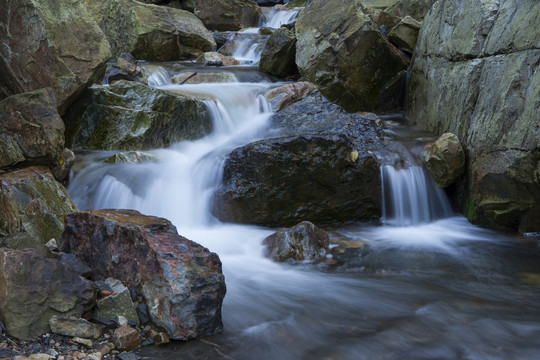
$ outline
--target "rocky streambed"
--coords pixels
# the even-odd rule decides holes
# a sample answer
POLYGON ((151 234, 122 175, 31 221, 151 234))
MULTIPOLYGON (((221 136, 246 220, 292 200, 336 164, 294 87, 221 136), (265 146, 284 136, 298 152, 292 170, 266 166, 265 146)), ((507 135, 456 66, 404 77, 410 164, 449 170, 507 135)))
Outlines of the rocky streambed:
POLYGON ((69 359, 201 358, 222 359, 374 358, 389 359, 533 358, 538 351, 538 215, 538 88, 537 33, 533 25, 540 15, 537 2, 424 0, 379 2, 367 0, 256 1, 246 0, 140 2, 133 0, 59 2, 10 1, 0 11, 0 27, 7 34, 0 49, 0 261, 0 358, 69 359), (488 227, 512 232, 504 233, 472 226, 467 220, 488 227))

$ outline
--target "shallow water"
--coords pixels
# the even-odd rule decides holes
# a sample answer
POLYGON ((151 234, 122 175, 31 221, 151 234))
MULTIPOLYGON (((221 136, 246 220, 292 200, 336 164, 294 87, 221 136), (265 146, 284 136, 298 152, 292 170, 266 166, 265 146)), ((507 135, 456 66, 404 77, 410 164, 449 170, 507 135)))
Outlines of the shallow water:
POLYGON ((151 150, 160 161, 143 164, 106 164, 101 161, 112 153, 92 153, 79 157, 80 167, 68 190, 80 209, 117 208, 134 208, 146 214, 166 217, 176 225, 180 234, 205 246, 220 255, 227 286, 227 293, 223 306, 224 333, 197 341, 177 342, 164 346, 143 348, 138 354, 148 359, 534 359, 540 358, 540 262, 539 239, 519 237, 477 228, 459 216, 431 218, 427 221, 408 221, 378 226, 359 223, 328 228, 332 242, 332 253, 324 263, 275 263, 263 257, 262 240, 274 230, 249 226, 222 224, 211 216, 208 207, 221 175, 222 161, 232 148, 254 140, 265 127, 270 113, 260 94, 271 83, 244 83, 189 85, 174 85, 160 84, 170 91, 202 94, 213 99, 206 103, 214 116, 214 132, 202 140, 180 143, 167 149, 151 150))

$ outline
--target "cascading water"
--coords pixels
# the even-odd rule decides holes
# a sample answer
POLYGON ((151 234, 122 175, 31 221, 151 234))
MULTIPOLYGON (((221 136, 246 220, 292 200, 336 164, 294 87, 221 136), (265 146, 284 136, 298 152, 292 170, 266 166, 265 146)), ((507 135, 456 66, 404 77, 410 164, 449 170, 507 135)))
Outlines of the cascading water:
POLYGON ((278 264, 264 258, 262 240, 273 231, 251 226, 222 224, 209 214, 208 204, 221 176, 223 159, 233 147, 255 140, 271 114, 260 94, 270 83, 240 83, 189 85, 172 85, 164 71, 159 69, 160 76, 152 77, 152 84, 168 90, 203 95, 214 120, 214 131, 203 139, 178 143, 170 148, 148 151, 158 159, 154 162, 135 164, 106 164, 102 162, 112 153, 97 153, 78 160, 89 163, 71 181, 69 192, 80 209, 129 208, 170 219, 181 234, 219 254, 228 289, 222 309, 225 333, 207 340, 176 343, 166 346, 141 348, 140 355, 146 359, 172 360, 180 358, 285 360, 308 359, 487 359, 535 359, 540 351, 540 308, 537 301, 540 291, 521 282, 521 274, 534 281, 534 275, 540 273, 537 246, 530 246, 523 250, 505 236, 469 225, 462 216, 430 221, 448 215, 444 201, 434 200, 423 192, 436 193, 419 169, 414 167, 403 170, 383 166, 385 188, 405 197, 400 200, 385 198, 384 226, 354 224, 329 230, 334 248, 328 264, 278 264), (416 179, 419 186, 411 189, 410 178, 416 179))
POLYGON ((393 166, 384 164, 381 168, 382 194, 382 221, 384 224, 397 226, 407 226, 425 224, 440 219, 453 216, 451 207, 445 194, 433 181, 421 166, 412 166, 401 169, 397 169, 393 166))

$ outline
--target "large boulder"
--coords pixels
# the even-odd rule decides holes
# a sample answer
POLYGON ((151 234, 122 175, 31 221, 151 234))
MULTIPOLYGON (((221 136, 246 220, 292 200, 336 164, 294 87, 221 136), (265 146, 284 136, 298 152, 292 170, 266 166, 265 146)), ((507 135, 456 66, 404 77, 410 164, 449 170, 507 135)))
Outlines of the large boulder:
POLYGON ((438 138, 435 142, 426 145, 422 152, 424 165, 428 170, 439 187, 445 188, 457 181, 465 171, 465 154, 457 136, 455 134, 445 133, 438 138))
POLYGON ((259 65, 260 70, 279 77, 285 77, 293 75, 298 71, 295 63, 296 45, 296 40, 294 32, 285 28, 278 29, 271 35, 266 43, 261 55, 261 59, 259 65))
POLYGON ((276 261, 284 261, 289 259, 298 260, 320 260, 325 258, 329 247, 329 235, 323 230, 317 227, 312 222, 304 221, 290 228, 281 228, 275 233, 264 239, 263 244, 266 245, 265 255, 276 261))
POLYGON ((196 16, 200 18, 206 27, 211 30, 224 31, 234 31, 242 28, 253 27, 257 26, 262 12, 258 5, 252 0, 196 0, 194 12, 196 16))
POLYGON ((102 210, 73 213, 66 216, 66 229, 62 238, 62 246, 63 250, 77 254, 78 258, 96 270, 96 280, 111 277, 122 279, 124 284, 135 291, 138 296, 142 296, 147 306, 151 320, 154 325, 165 330, 172 339, 185 340, 217 333, 222 330, 221 307, 225 292, 225 284, 219 257, 205 248, 177 234, 176 228, 166 219, 142 215, 134 210, 102 210))
POLYGON ((257 26, 262 12, 258 5, 251 0, 197 0, 195 3, 195 13, 208 29, 222 31, 233 31, 245 28, 257 26))
POLYGON ((80 277, 70 266, 55 259, 45 258, 32 249, 18 250, 0 248, 0 320, 5 325, 8 335, 20 338, 36 337, 49 332, 49 320, 53 315, 79 317, 93 306, 95 301, 95 292, 91 282, 80 277))
POLYGON ((287 107, 272 117, 266 139, 235 149, 228 157, 224 166, 223 180, 216 193, 213 208, 214 215, 221 220, 231 222, 257 224, 268 226, 291 226, 303 220, 324 224, 359 220, 372 221, 380 217, 380 177, 378 161, 370 151, 382 146, 382 132, 375 123, 376 117, 348 114, 342 109, 315 93, 287 107))
POLYGON ((384 26, 389 30, 401 21, 405 17, 409 16, 421 22, 428 13, 432 6, 437 0, 385 0, 381 1, 377 0, 363 0, 367 11, 372 17, 378 26, 384 26))
POLYGON ((390 112, 397 111, 401 105, 399 101, 403 74, 407 66, 406 62, 378 29, 369 16, 360 0, 312 0, 298 16, 295 29, 297 41, 296 52, 296 63, 302 75, 308 81, 317 85, 324 96, 349 111, 367 111, 390 112))
POLYGON ((43 254, 47 254, 48 250, 45 245, 51 238, 59 239, 64 229, 63 219, 66 214, 77 211, 66 190, 61 184, 54 179, 50 171, 43 167, 32 167, 0 175, 0 234, 0 245, 16 249, 33 248, 38 250, 43 254))
POLYGON ((416 56, 411 70, 408 101, 409 117, 416 124, 435 133, 453 132, 459 137, 467 154, 467 189, 465 193, 464 213, 472 222, 487 226, 528 232, 540 230, 540 128, 538 117, 540 110, 540 73, 537 68, 540 61, 540 31, 536 24, 540 23, 540 2, 533 0, 525 0, 520 2, 484 0, 480 1, 467 0, 462 2, 438 1, 425 19, 419 37, 416 56))
POLYGON ((59 165, 64 147, 64 124, 58 113, 54 96, 50 89, 42 89, 31 92, 12 96, 0 102, 0 169, 12 167, 16 165, 26 165, 30 164, 54 166, 59 165))
POLYGON ((210 114, 203 101, 187 95, 174 94, 139 83, 121 80, 108 87, 93 85, 66 115, 64 119, 67 125, 66 140, 73 149, 116 150, 141 150, 165 147, 182 140, 194 140, 202 137, 210 132, 213 127, 210 114))
POLYGON ((159 61, 167 61, 194 58, 206 51, 212 50, 215 46, 215 42, 211 34, 197 17, 187 11, 169 7, 146 4, 133 0, 105 0, 99 9, 94 10, 93 14, 107 36, 111 45, 113 53, 116 57, 123 52, 131 53, 136 59, 159 61))
POLYGON ((94 22, 80 2, 67 0, 9 0, 0 5, 0 32, 2 36, 2 46, 0 46, 0 99, 16 94, 50 87, 55 95, 60 115, 64 112, 78 94, 105 71, 105 64, 111 55, 109 44, 99 26, 94 22))

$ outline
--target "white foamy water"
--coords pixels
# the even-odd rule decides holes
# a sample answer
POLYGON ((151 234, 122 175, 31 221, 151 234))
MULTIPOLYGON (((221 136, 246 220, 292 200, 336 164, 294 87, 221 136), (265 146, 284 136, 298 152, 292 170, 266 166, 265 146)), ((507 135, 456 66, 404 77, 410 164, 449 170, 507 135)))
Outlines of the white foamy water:
POLYGON ((292 24, 297 18, 299 11, 303 8, 283 9, 275 8, 271 8, 263 13, 263 15, 260 20, 260 26, 262 27, 279 28, 283 25, 287 25, 292 24))

